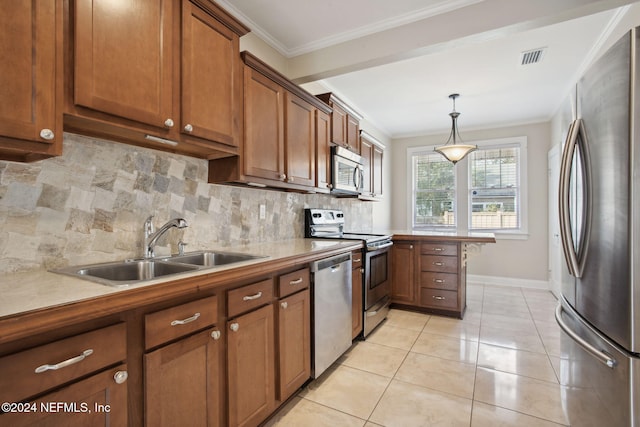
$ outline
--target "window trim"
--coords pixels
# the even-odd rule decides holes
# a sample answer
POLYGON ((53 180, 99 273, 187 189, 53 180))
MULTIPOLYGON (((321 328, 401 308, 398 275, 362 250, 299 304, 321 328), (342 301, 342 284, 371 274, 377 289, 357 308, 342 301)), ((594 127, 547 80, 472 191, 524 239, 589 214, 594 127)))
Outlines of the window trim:
POLYGON ((414 173, 413 166, 413 156, 422 153, 432 153, 436 145, 408 147, 406 163, 407 167, 407 187, 408 191, 407 204, 407 223, 412 230, 449 231, 454 230, 458 232, 489 232, 498 235, 502 238, 523 240, 528 238, 528 142, 525 136, 469 141, 469 143, 474 144, 483 149, 500 148, 508 146, 518 146, 520 150, 520 167, 519 172, 520 194, 520 229, 470 229, 470 191, 469 162, 467 156, 455 165, 455 180, 456 198, 455 209, 456 227, 438 226, 432 226, 415 228, 413 222, 415 203, 414 173))

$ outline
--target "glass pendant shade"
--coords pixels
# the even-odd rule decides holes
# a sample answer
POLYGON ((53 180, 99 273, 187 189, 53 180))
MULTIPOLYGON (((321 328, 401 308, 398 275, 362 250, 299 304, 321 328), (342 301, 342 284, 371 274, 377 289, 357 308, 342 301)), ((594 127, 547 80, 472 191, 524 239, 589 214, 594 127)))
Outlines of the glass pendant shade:
POLYGON ((458 143, 459 138, 459 133, 457 127, 457 119, 461 113, 455 111, 455 100, 460 94, 452 94, 448 97, 453 100, 453 111, 449 115, 452 119, 451 133, 448 140, 444 145, 436 147, 434 150, 444 156, 448 160, 455 164, 473 151, 477 150, 477 145, 473 145, 461 143, 458 143))

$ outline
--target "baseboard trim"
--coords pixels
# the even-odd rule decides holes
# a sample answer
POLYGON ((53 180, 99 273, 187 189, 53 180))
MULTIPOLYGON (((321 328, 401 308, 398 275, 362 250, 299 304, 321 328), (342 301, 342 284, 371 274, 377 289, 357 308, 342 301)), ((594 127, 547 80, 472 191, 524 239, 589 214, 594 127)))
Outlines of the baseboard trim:
POLYGON ((485 285, 509 287, 517 287, 533 289, 550 290, 551 288, 548 281, 525 279, 507 277, 493 276, 475 275, 467 274, 467 283, 477 285, 485 285))

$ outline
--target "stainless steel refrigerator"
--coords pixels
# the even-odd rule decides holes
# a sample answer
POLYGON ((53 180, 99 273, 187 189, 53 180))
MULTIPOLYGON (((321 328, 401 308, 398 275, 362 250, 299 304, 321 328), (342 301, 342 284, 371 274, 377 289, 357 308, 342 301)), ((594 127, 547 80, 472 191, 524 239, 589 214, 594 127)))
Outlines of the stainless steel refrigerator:
POLYGON ((560 172, 560 224, 563 249, 566 261, 562 278, 562 293, 555 317, 562 330, 560 372, 564 409, 572 426, 640 426, 640 152, 638 88, 638 29, 631 31, 608 50, 584 75, 577 84, 575 100, 576 119, 572 123, 565 142, 560 172))

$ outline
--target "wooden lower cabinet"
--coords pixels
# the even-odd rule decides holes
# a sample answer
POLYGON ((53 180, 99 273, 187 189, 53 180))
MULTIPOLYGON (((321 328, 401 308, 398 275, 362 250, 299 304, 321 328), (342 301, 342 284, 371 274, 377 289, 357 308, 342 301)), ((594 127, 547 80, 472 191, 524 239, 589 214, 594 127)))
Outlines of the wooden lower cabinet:
POLYGON ((278 401, 283 402, 299 389, 311 376, 311 352, 310 348, 311 342, 310 313, 310 293, 309 288, 279 300, 278 305, 278 370, 278 401))
POLYGON ((412 242, 394 242, 391 252, 392 260, 392 274, 391 297, 393 303, 413 305, 417 303, 417 291, 415 275, 416 255, 416 248, 419 244, 412 242))
POLYGON ((150 426, 175 426, 179 425, 200 426, 219 426, 221 415, 220 411, 219 370, 219 351, 221 331, 211 328, 163 347, 145 355, 145 425, 150 426))
POLYGON ((270 304, 238 317, 227 322, 228 337, 227 344, 228 378, 228 418, 230 426, 253 426, 257 425, 270 415, 275 407, 275 361, 274 306, 270 304))
POLYGON ((352 339, 355 339, 363 333, 363 318, 364 314, 363 301, 364 294, 363 285, 363 271, 362 267, 363 263, 363 255, 362 251, 352 251, 352 339))
POLYGON ((128 421, 127 400, 126 365, 123 364, 67 386, 57 391, 34 400, 30 400, 22 409, 0 414, 0 425, 16 427, 29 426, 49 426, 53 427, 86 426, 125 427, 128 421))
POLYGON ((392 303, 398 305, 462 318, 466 307, 466 271, 463 256, 463 242, 432 241, 426 242, 401 240, 394 243, 392 251, 392 303))

